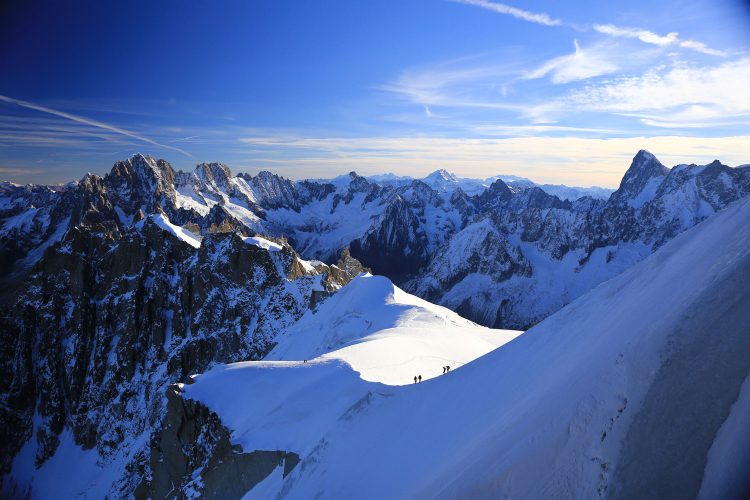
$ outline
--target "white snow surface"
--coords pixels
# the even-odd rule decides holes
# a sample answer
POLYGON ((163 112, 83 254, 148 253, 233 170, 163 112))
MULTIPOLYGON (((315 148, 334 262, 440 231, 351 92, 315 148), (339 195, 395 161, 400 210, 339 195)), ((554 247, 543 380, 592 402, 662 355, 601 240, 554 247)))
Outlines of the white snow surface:
POLYGON ((201 237, 188 230, 183 228, 183 227, 172 224, 164 214, 160 213, 150 216, 153 221, 161 228, 177 237, 179 239, 189 244, 195 248, 199 248, 201 244, 201 237))
POLYGON ((663 180, 662 176, 651 177, 635 199, 629 201, 630 206, 634 208, 641 208, 646 203, 654 199, 658 188, 661 184, 663 180))
MULTIPOLYGON (((747 376, 748 295, 746 285, 750 269, 750 198, 746 198, 670 241, 650 257, 583 296, 512 341, 460 369, 421 384, 390 386, 366 380, 355 372, 356 355, 344 361, 349 346, 377 347, 379 334, 307 362, 271 361, 218 366, 185 388, 186 397, 200 400, 217 412, 244 450, 286 450, 298 453, 303 461, 282 481, 263 482, 265 496, 292 498, 571 498, 628 497, 624 485, 637 492, 639 487, 617 478, 632 478, 630 470, 658 471, 700 486, 702 470, 684 477, 682 462, 701 432, 680 423, 693 417, 708 423, 718 403, 706 396, 702 408, 683 407, 674 390, 688 397, 703 390, 704 383, 728 384, 721 371, 733 366, 742 377, 731 397, 739 400, 727 425, 738 429, 737 418, 747 415, 739 386, 747 376), (691 325, 716 311, 736 314, 734 329, 711 331, 691 325), (671 435, 676 450, 642 438, 651 415, 660 431, 671 435), (711 302, 712 293, 718 291, 722 302, 711 302), (678 349, 703 344, 705 350, 678 349), (732 346, 721 354, 723 339, 732 346), (648 412, 660 404, 665 405, 656 414, 648 412), (676 379, 669 373, 684 367, 676 379)), ((302 319, 310 328, 282 341, 276 355, 305 353, 310 355, 349 339, 317 330, 313 314, 302 319), (322 342, 306 344, 305 334, 322 342)), ((711 454, 711 470, 729 469, 719 452, 711 454)), ((342 319, 366 330, 355 316, 342 315, 342 319)), ((373 319, 386 316, 375 303, 373 319)))
POLYGON ((364 380, 392 385, 412 384, 414 375, 421 375, 423 381, 441 375, 443 365, 455 369, 515 338, 521 332, 506 330, 494 330, 476 324, 441 306, 435 305, 403 291, 385 277, 363 274, 356 278, 326 301, 315 312, 308 312, 284 334, 265 360, 340 360, 346 362, 364 380))
POLYGON ((243 240, 245 243, 254 245, 269 251, 270 252, 277 252, 282 250, 282 245, 261 237, 259 236, 252 237, 244 237, 243 240))

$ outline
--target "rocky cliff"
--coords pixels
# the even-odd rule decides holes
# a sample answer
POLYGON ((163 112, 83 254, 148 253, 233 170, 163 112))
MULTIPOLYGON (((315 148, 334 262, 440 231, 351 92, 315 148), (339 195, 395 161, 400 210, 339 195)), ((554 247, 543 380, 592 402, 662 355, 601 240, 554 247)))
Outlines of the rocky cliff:
POLYGON ((0 399, 0 444, 2 451, 1 472, 18 477, 43 466, 57 453, 63 436, 69 435, 83 450, 96 450, 98 467, 116 479, 109 491, 132 492, 151 474, 150 455, 155 429, 160 429, 166 406, 165 388, 217 363, 261 358, 274 344, 274 337, 320 300, 363 270, 347 253, 336 267, 302 260, 284 239, 268 239, 253 233, 226 209, 216 206, 205 215, 177 206, 172 181, 174 173, 167 163, 136 156, 127 162, 119 162, 104 179, 91 175, 51 197, 58 203, 45 209, 51 213, 68 206, 64 234, 48 247, 25 274, 23 290, 3 306, 0 341, 0 399))

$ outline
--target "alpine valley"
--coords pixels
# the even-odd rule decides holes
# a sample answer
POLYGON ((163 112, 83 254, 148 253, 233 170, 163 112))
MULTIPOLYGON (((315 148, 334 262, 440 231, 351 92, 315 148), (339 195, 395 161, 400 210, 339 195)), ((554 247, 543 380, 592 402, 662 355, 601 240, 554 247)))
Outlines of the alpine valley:
POLYGON ((617 190, 546 185, 509 175, 467 180, 440 169, 424 178, 347 175, 330 179, 289 180, 270 172, 233 174, 225 164, 202 163, 192 172, 175 171, 168 162, 139 154, 116 163, 105 177, 89 174, 79 181, 56 186, 0 184, 0 430, 2 493, 6 497, 269 498, 542 498, 552 496, 571 498, 739 498, 750 490, 750 315, 750 166, 682 164, 669 168, 643 149, 635 155, 617 190))

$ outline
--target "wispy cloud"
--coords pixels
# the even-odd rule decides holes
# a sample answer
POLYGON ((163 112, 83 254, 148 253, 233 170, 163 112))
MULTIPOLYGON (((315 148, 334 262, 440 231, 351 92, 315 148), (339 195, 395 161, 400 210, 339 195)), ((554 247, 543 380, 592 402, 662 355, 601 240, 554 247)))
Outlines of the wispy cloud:
POLYGON ((409 102, 421 106, 419 116, 411 115, 411 124, 443 129, 450 134, 474 132, 478 123, 508 131, 508 136, 516 136, 523 126, 557 125, 585 128, 592 118, 612 129, 615 123, 625 133, 648 130, 653 127, 671 128, 678 133, 702 127, 736 133, 750 117, 750 93, 745 91, 750 85, 750 58, 723 60, 700 64, 687 62, 667 56, 657 48, 632 49, 627 58, 623 58, 620 42, 609 40, 586 48, 575 42, 575 52, 553 58, 527 70, 511 60, 470 60, 471 66, 436 65, 404 71, 393 83, 380 87, 409 102), (556 84, 582 83, 564 86, 535 85, 530 82, 543 77, 556 84), (586 122, 582 121, 582 113, 587 113, 586 122))
POLYGON ((629 135, 625 131, 616 129, 576 126, 554 125, 514 125, 492 124, 479 124, 468 128, 478 134, 486 136, 519 137, 542 135, 581 133, 593 134, 598 136, 605 135, 629 135))
POLYGON ((641 28, 619 27, 612 24, 594 24, 592 28, 598 32, 611 36, 637 39, 645 43, 664 47, 665 46, 675 45, 709 55, 724 57, 728 54, 724 51, 710 48, 704 43, 693 40, 680 40, 678 32, 672 32, 665 35, 660 35, 651 31, 641 28))
POLYGON ((406 70, 390 83, 379 86, 379 90, 387 92, 407 101, 429 107, 431 117, 435 112, 432 106, 475 108, 488 108, 502 110, 519 110, 519 105, 496 100, 488 101, 484 96, 487 92, 501 94, 500 83, 509 81, 518 77, 522 69, 517 65, 505 63, 476 63, 472 66, 456 66, 456 61, 443 64, 406 70))
POLYGON ((662 36, 647 30, 638 28, 624 28, 609 24, 596 24, 592 27, 597 31, 601 33, 616 37, 621 37, 637 39, 645 43, 662 46, 669 45, 678 42, 678 33, 674 32, 662 36))
POLYGON ((670 46, 677 46, 712 56, 727 57, 727 52, 712 48, 702 42, 694 40, 681 40, 677 32, 671 32, 665 35, 660 35, 647 29, 630 27, 622 27, 611 24, 594 24, 590 26, 583 26, 567 22, 561 19, 552 17, 546 13, 528 11, 502 3, 485 0, 449 0, 455 2, 475 6, 497 13, 511 16, 521 20, 547 26, 563 26, 582 31, 594 30, 600 33, 610 36, 637 39, 644 43, 665 47, 670 46))
POLYGON ((160 143, 149 138, 134 133, 124 129, 95 120, 83 117, 51 108, 26 101, 21 100, 2 95, 0 95, 0 101, 4 102, 25 108, 56 116, 78 123, 94 127, 127 137, 162 148, 178 152, 189 157, 193 156, 185 150, 172 146, 160 143))
POLYGON ((682 47, 706 54, 721 57, 726 57, 728 52, 724 51, 710 48, 705 44, 701 42, 693 40, 681 40, 678 44, 682 47))
POLYGON ((518 19, 547 26, 558 26, 563 24, 562 20, 553 18, 547 14, 528 11, 511 6, 506 4, 484 0, 451 0, 458 3, 476 6, 487 10, 502 14, 509 15, 518 19))
POLYGON ((558 84, 567 83, 612 73, 618 70, 618 67, 599 51, 595 50, 582 50, 576 39, 574 43, 575 51, 571 54, 554 58, 544 63, 535 69, 524 74, 523 79, 537 79, 551 74, 551 82, 558 84))
POLYGON ((621 77, 575 90, 570 94, 568 103, 571 108, 626 113, 642 111, 670 111, 670 116, 691 120, 697 118, 728 118, 750 114, 750 94, 746 91, 750 84, 750 58, 744 58, 714 66, 681 65, 651 69, 641 75, 621 77))

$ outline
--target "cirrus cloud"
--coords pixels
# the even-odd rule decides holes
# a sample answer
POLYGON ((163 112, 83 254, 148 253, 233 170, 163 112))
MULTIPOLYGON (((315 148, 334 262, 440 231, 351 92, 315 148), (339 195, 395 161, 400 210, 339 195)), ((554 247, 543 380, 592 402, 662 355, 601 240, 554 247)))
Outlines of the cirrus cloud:
POLYGON ((705 43, 693 40, 680 40, 678 32, 671 32, 666 35, 661 35, 645 29, 639 28, 618 27, 612 24, 594 24, 593 29, 601 33, 616 37, 620 37, 637 39, 645 43, 664 47, 666 46, 675 45, 709 55, 723 57, 727 56, 726 52, 708 47, 705 43))

